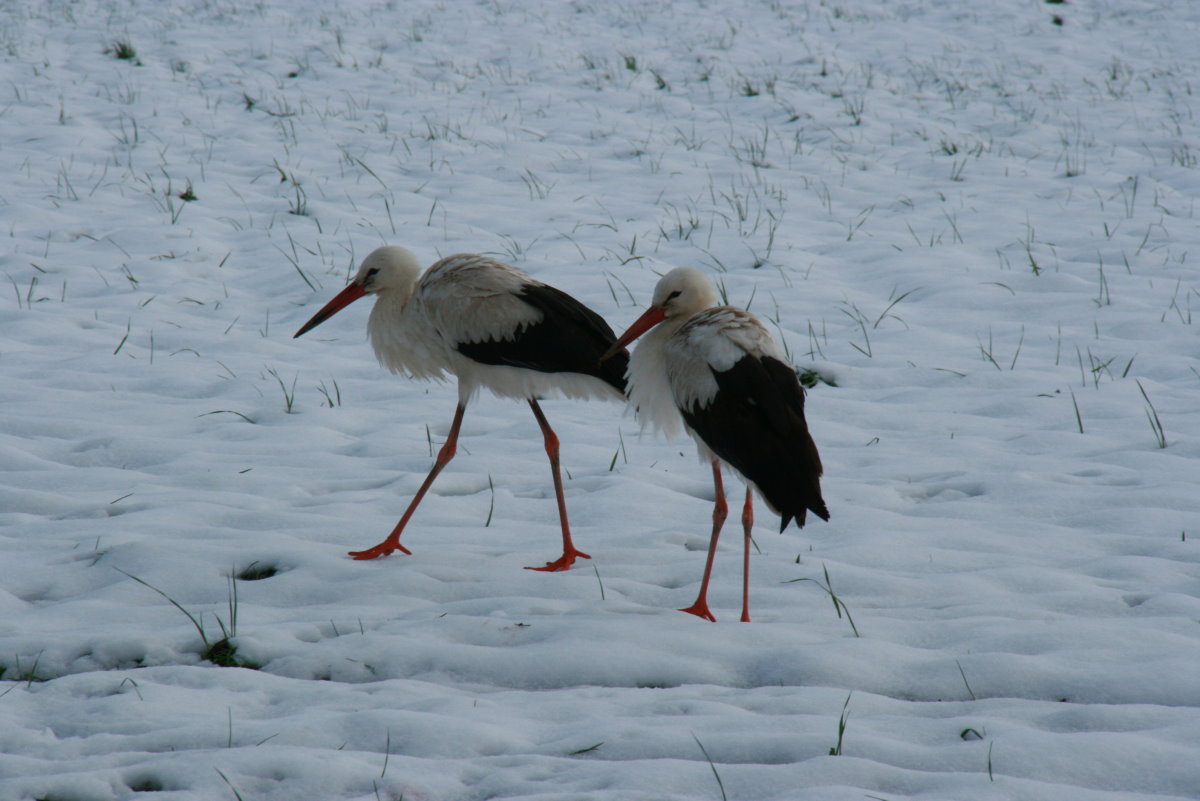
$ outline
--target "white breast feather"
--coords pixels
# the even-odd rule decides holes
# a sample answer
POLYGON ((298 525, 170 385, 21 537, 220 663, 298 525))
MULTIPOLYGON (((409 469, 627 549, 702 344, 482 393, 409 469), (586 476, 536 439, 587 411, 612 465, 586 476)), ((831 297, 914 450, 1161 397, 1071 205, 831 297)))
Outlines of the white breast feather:
POLYGON ((668 326, 660 325, 647 333, 638 342, 631 353, 628 374, 628 390, 630 401, 643 428, 649 425, 668 438, 674 437, 683 426, 682 418, 674 402, 671 386, 667 372, 664 368, 664 348, 673 331, 668 326))
POLYGON ((368 329, 373 348, 380 364, 394 373, 401 373, 418 379, 445 380, 445 367, 448 355, 444 343, 431 328, 426 325, 406 307, 407 299, 403 297, 382 295, 377 297, 369 318, 368 329))

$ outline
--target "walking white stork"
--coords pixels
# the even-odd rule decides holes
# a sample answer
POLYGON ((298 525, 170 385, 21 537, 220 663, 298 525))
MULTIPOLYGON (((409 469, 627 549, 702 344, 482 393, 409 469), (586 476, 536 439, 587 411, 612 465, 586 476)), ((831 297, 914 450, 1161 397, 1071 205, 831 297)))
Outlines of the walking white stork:
POLYGON ((399 551, 412 553, 399 542, 404 529, 436 476, 454 456, 466 405, 482 386, 499 396, 526 399, 539 425, 552 471, 563 540, 563 555, 535 570, 555 571, 568 569, 578 557, 591 558, 573 546, 560 473, 559 442, 537 401, 546 395, 624 400, 628 354, 615 343, 614 332, 600 316, 566 293, 535 280, 517 268, 479 254, 457 254, 438 260, 423 273, 414 255, 404 248, 388 246, 371 251, 350 283, 295 333, 297 338, 354 301, 372 293, 377 297, 366 326, 377 358, 388 370, 423 379, 445 379, 447 372, 458 378, 458 403, 449 432, 425 481, 388 537, 369 549, 349 552, 357 560, 371 559, 399 551), (600 357, 607 350, 618 356, 601 364, 600 357))
POLYGON ((764 325, 751 313, 729 306, 716 306, 718 296, 710 280, 698 269, 683 267, 668 272, 656 285, 651 306, 616 341, 608 353, 616 356, 624 346, 649 331, 629 359, 629 398, 640 417, 670 437, 683 425, 696 442, 700 456, 711 462, 716 497, 706 565, 696 602, 682 611, 715 621, 706 599, 718 538, 727 513, 720 466, 722 461, 742 475, 747 485, 742 517, 744 533, 742 621, 749 621, 749 561, 753 515, 753 489, 757 489, 769 507, 781 517, 780 533, 792 522, 803 528, 808 510, 828 521, 829 514, 820 491, 821 462, 804 417, 804 392, 791 365, 764 325))

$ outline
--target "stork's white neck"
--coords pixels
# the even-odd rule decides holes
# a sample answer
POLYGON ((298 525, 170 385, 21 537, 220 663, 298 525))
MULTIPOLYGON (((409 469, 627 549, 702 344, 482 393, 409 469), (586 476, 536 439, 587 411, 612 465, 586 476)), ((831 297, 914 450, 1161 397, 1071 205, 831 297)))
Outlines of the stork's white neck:
POLYGON ((403 286, 377 292, 368 323, 368 331, 373 348, 379 362, 390 371, 407 374, 415 378, 430 379, 443 379, 449 359, 447 346, 434 330, 422 324, 418 316, 411 313, 413 287, 403 286))
POLYGON ((629 398, 644 429, 648 424, 668 438, 675 437, 683 426, 682 417, 675 405, 667 371, 665 367, 665 349, 667 340, 686 322, 686 317, 674 317, 665 320, 640 338, 631 354, 628 374, 629 378, 629 398))

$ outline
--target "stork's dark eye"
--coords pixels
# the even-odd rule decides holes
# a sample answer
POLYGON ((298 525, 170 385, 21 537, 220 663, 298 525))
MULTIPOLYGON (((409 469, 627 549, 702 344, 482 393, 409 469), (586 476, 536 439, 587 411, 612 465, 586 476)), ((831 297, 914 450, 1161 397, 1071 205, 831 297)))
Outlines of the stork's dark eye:
POLYGON ((667 296, 666 301, 668 303, 681 295, 681 290, 677 290, 672 292, 667 296))
POLYGON ((368 280, 376 276, 379 272, 380 268, 376 267, 368 270, 367 274, 365 276, 368 280))

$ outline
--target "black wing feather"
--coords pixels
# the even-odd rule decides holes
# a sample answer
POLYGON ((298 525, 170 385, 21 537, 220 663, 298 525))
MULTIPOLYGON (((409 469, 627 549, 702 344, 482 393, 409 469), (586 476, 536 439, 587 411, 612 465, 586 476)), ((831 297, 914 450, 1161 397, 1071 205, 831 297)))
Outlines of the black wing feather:
POLYGON ((818 484, 823 466, 804 417, 804 391, 791 367, 773 358, 756 358, 747 354, 727 371, 712 371, 719 390, 709 405, 680 410, 685 420, 714 453, 757 487, 770 507, 781 515, 781 532, 794 519, 798 527, 803 527, 808 510, 828 521, 829 515, 818 484))
POLYGON ((545 284, 532 283, 525 285, 517 297, 540 311, 543 317, 539 322, 521 327, 508 338, 456 344, 457 351, 482 364, 514 366, 547 373, 570 372, 593 376, 609 384, 624 394, 629 356, 624 348, 602 363, 600 358, 616 340, 615 334, 601 316, 567 293, 545 284))

